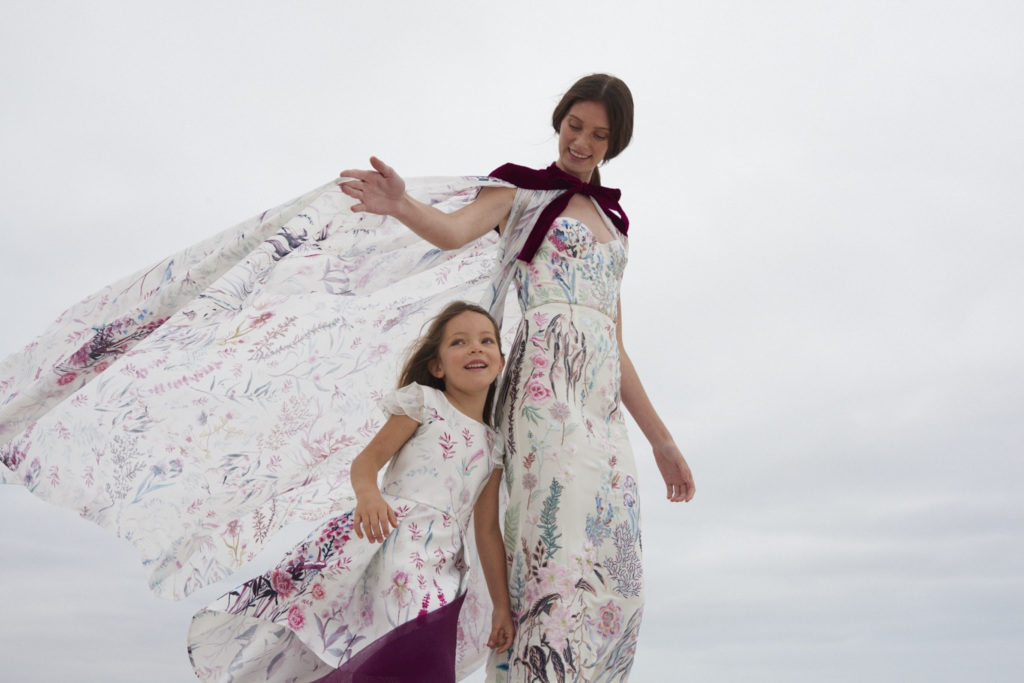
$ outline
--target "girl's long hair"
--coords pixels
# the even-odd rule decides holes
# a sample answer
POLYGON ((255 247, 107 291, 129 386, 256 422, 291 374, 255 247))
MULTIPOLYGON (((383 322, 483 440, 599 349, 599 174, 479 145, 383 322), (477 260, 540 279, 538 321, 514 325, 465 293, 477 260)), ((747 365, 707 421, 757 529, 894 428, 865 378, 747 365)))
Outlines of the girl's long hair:
MULTIPOLYGON (((435 377, 430 371, 430 363, 439 359, 442 340, 446 324, 455 317, 465 312, 473 312, 486 316, 493 326, 500 355, 504 356, 501 346, 501 339, 497 324, 487 311, 480 306, 462 301, 456 301, 451 303, 432 319, 426 332, 410 348, 407 359, 401 371, 398 386, 403 387, 413 382, 445 391, 445 379, 435 377)), ((497 386, 500 376, 490 384, 484 406, 483 417, 486 424, 493 426, 492 410, 497 386)))
MULTIPOLYGON (((605 74, 593 74, 581 78, 568 89, 553 111, 552 122, 556 135, 560 130, 562 121, 576 102, 598 102, 604 105, 610 124, 608 149, 602 164, 616 157, 630 142, 633 129, 634 106, 631 93, 627 85, 619 78, 605 74)), ((600 185, 600 174, 595 167, 590 183, 600 185)))

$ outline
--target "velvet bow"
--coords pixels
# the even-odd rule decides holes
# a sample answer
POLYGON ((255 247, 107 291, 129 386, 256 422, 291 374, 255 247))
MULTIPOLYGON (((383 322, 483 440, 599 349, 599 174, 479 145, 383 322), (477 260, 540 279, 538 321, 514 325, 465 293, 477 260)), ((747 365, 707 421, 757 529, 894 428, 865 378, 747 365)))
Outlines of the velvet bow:
POLYGON ((520 188, 535 190, 566 190, 545 207, 538 218, 517 258, 528 263, 533 257, 554 220, 561 215, 573 195, 580 194, 593 198, 618 229, 625 235, 628 230, 628 218, 619 204, 620 190, 584 182, 559 168, 553 163, 547 169, 537 170, 514 164, 505 164, 490 173, 490 177, 506 181, 520 188))

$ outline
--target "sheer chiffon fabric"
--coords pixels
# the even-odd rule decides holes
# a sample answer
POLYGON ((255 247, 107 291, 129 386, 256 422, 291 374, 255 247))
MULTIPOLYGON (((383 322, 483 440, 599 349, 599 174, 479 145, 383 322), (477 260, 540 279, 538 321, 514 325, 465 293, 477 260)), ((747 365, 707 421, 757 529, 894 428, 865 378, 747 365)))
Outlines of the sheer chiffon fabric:
MULTIPOLYGON (((452 299, 492 302, 497 235, 490 235, 457 251, 442 252, 417 237, 397 221, 348 211, 352 201, 331 182, 112 284, 69 309, 40 337, 0 363, 0 458, 3 483, 18 483, 46 501, 71 508, 135 546, 149 572, 153 592, 174 599, 224 577, 254 556, 272 533, 291 520, 316 520, 349 506, 348 464, 383 422, 375 403, 395 383, 401 354, 431 316, 452 299)), ((411 180, 410 193, 449 212, 472 200, 481 186, 502 184, 482 177, 411 180)))

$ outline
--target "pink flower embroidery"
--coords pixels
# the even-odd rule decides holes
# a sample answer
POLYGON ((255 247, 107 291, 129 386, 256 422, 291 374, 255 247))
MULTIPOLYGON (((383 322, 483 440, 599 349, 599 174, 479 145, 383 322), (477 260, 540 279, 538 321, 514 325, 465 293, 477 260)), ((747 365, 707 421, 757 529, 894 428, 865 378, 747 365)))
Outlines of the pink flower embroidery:
POLYGON ((560 422, 565 422, 569 417, 571 413, 570 409, 567 404, 566 404, 558 400, 549 410, 551 416, 556 420, 560 422))
POLYGON ((304 614, 298 605, 293 605, 288 612, 288 626, 293 630, 299 630, 304 626, 305 620, 304 614))
POLYGON ((525 389, 532 402, 537 403, 544 403, 551 395, 551 391, 541 383, 535 380, 530 380, 526 385, 525 389))
POLYGON ((536 353, 531 357, 531 361, 534 367, 539 369, 543 369, 548 367, 550 363, 549 358, 545 354, 541 353, 536 353))
POLYGON ((621 625, 621 608, 612 601, 611 601, 600 607, 597 619, 592 621, 592 624, 596 626, 597 632, 608 639, 618 633, 621 625))
POLYGON ((558 565, 553 562, 549 562, 546 566, 542 568, 538 571, 537 580, 540 585, 541 594, 557 593, 566 596, 572 593, 572 577, 569 572, 568 568, 558 565))
POLYGON ((286 598, 290 596, 294 589, 294 585, 290 577, 286 572, 276 571, 271 575, 271 584, 280 597, 286 598))
POLYGON ((63 374, 59 377, 57 381, 59 385, 63 386, 68 384, 76 379, 78 375, 74 372, 68 372, 63 374))
POLYGON ((396 571, 392 579, 393 584, 385 593, 386 596, 390 597, 397 603, 398 607, 403 609, 409 605, 411 600, 411 590, 409 586, 409 577, 407 573, 403 571, 396 571))
POLYGON ((322 584, 317 583, 312 586, 311 590, 311 594, 313 598, 317 600, 321 600, 325 598, 326 594, 322 584))
POLYGON ((555 229, 548 233, 548 241, 559 251, 565 251, 568 246, 564 233, 560 229, 555 229))
POLYGON ((560 651, 566 647, 568 638, 570 634, 572 625, 572 621, 570 612, 568 608, 561 604, 555 603, 551 608, 544 621, 544 632, 552 647, 560 651))

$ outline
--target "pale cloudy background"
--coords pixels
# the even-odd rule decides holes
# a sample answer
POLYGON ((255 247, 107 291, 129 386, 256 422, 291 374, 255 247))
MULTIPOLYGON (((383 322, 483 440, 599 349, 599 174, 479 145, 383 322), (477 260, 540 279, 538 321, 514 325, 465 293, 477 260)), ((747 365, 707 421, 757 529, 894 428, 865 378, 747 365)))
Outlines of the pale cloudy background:
MULTIPOLYGON (((638 111, 634 143, 604 171, 606 183, 621 186, 633 226, 631 263, 624 288, 625 334, 631 355, 695 470, 699 495, 689 505, 668 505, 640 434, 634 433, 644 492, 648 605, 635 681, 1024 681, 1024 415, 1024 271, 1024 6, 1016 2, 736 2, 216 2, 4 1, 0 8, 0 220, 3 249, 0 354, 15 352, 70 303, 138 267, 312 188, 376 153, 407 175, 481 174, 507 160, 542 166, 554 156, 549 110, 576 76, 595 71, 615 72, 632 86, 638 111)), ((11 487, 0 489, 0 680, 192 681, 184 644, 189 616, 234 581, 174 604, 152 598, 132 550, 74 515, 11 487)))

